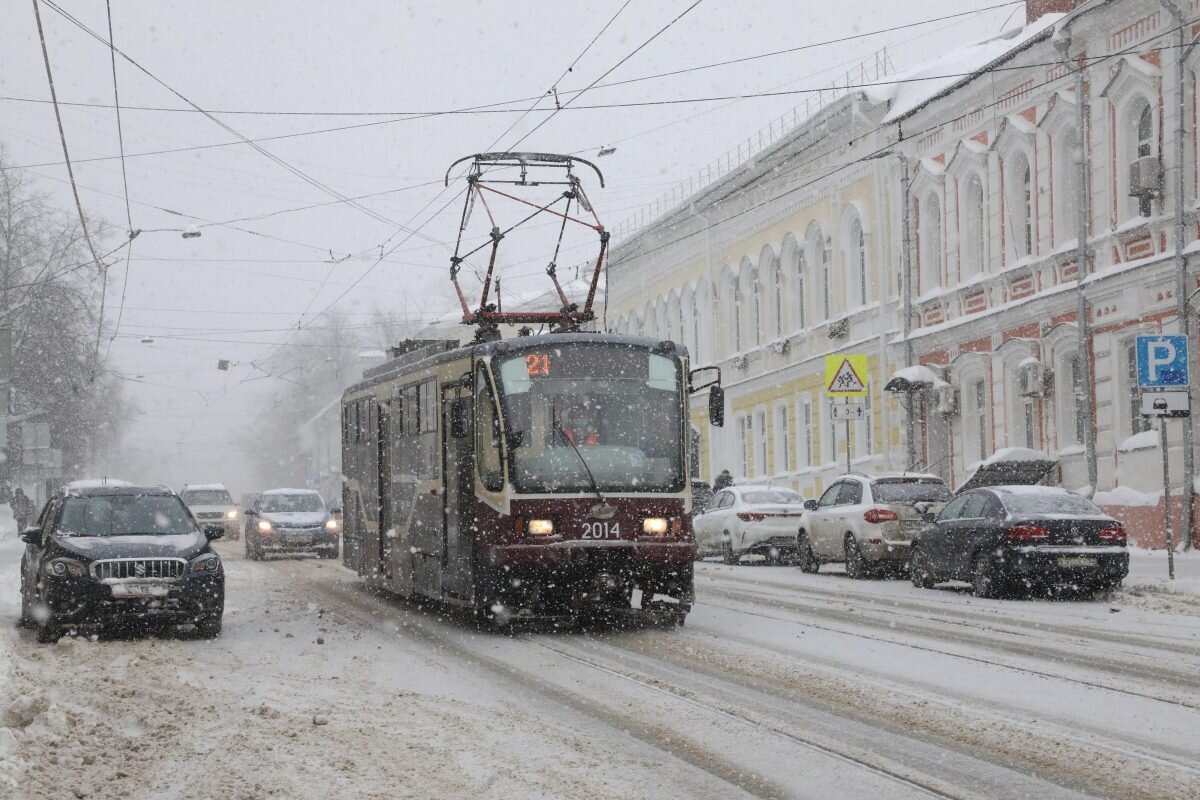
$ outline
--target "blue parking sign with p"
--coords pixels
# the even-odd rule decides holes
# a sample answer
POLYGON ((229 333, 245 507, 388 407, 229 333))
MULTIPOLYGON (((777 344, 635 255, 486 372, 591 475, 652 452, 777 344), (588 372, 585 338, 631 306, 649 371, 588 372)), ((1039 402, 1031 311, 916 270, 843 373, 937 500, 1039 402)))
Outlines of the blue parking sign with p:
POLYGON ((1185 387, 1189 385, 1188 361, 1188 337, 1180 335, 1168 335, 1166 336, 1139 336, 1136 340, 1137 378, 1139 387, 1145 388, 1185 387))

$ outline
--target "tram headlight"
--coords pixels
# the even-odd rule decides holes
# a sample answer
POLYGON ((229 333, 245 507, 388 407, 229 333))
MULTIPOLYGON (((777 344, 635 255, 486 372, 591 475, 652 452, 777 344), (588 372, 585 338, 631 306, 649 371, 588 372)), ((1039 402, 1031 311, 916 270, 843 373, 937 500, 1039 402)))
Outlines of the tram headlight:
POLYGON ((554 525, 552 520, 548 519, 530 519, 527 524, 526 529, 527 533, 536 536, 541 536, 552 535, 554 532, 554 525))
POLYGON ((643 519, 643 532, 647 534, 658 536, 665 535, 668 530, 668 519, 661 517, 652 517, 643 519))

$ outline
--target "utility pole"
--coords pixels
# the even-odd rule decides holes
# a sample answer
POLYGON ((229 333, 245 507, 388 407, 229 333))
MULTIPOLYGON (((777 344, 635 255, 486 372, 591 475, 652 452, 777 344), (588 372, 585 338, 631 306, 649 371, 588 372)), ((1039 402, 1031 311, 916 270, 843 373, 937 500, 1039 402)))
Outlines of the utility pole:
MULTIPOLYGON (((1175 244, 1176 291, 1180 334, 1190 336, 1190 315, 1187 259, 1184 253, 1186 237, 1184 208, 1185 204, 1184 183, 1186 118, 1186 61, 1195 45, 1196 39, 1188 47, 1186 32, 1189 26, 1188 20, 1174 2, 1160 0, 1172 17, 1175 25, 1176 62, 1175 69, 1176 121, 1174 133, 1173 177, 1175 244)), ((1191 415, 1182 418, 1183 463, 1182 516, 1180 538, 1184 550, 1191 549, 1193 534, 1193 507, 1195 469, 1194 430, 1191 415)))
MULTIPOLYGON (((901 260, 902 282, 902 332, 904 347, 905 368, 914 366, 914 348, 910 337, 912 324, 912 281, 910 207, 910 166, 908 157, 903 153, 895 151, 902 164, 901 184, 902 240, 901 260)), ((917 393, 908 393, 905 404, 906 414, 906 468, 911 469, 917 462, 916 433, 916 413, 917 393)))
POLYGON ((1060 52, 1062 63, 1075 72, 1076 116, 1075 145, 1076 177, 1077 251, 1076 255, 1077 347, 1085 422, 1083 428, 1085 453, 1090 497, 1096 493, 1098 481, 1098 473, 1095 434, 1096 424, 1093 397, 1093 375, 1091 355, 1091 331, 1085 287, 1085 279, 1089 273, 1088 222, 1090 210, 1088 187, 1088 163, 1086 147, 1086 124, 1088 104, 1086 100, 1083 65, 1072 63, 1070 56, 1071 37, 1067 35, 1054 37, 1054 45, 1060 52))

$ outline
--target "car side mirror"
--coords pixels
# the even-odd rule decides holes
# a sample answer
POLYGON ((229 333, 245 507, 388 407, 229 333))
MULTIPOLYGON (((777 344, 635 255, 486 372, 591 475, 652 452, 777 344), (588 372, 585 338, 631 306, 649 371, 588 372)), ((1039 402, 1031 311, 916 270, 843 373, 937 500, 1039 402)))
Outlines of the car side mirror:
POLYGON ((450 409, 450 421, 451 435, 453 438, 460 439, 466 438, 468 433, 468 401, 462 398, 459 398, 452 401, 450 409))
POLYGON ((340 515, 343 513, 343 509, 341 505, 337 505, 331 506, 329 510, 331 514, 340 515))
POLYGON ((818 507, 818 503, 815 499, 804 500, 803 507, 807 510, 816 510, 818 507))
POLYGON ((248 508, 243 511, 243 515, 247 517, 252 517, 257 516, 257 511, 252 508, 248 508))
POLYGON ((927 523, 935 523, 937 519, 937 515, 933 512, 926 512, 922 514, 922 519, 927 523))
POLYGON ((41 528, 34 526, 26 528, 20 532, 19 537, 24 543, 40 546, 42 542, 42 533, 41 528))
POLYGON ((725 396, 724 389, 719 386, 714 386, 710 388, 708 401, 709 419, 711 425, 715 427, 723 427, 724 423, 725 401, 725 396))
POLYGON ((203 526, 203 532, 207 539, 211 540, 215 540, 223 538, 225 534, 224 525, 207 524, 203 526))

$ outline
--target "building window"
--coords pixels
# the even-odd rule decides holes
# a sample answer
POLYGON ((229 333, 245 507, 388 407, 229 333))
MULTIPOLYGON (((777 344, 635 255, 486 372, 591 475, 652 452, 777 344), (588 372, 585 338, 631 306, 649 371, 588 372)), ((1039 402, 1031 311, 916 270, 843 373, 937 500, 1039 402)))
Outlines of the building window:
POLYGON ((803 248, 796 246, 794 250, 794 257, 795 265, 793 274, 796 288, 794 302, 797 325, 797 330, 803 330, 806 325, 806 278, 807 266, 805 252, 803 248))
POLYGON ((799 463, 801 468, 807 468, 813 466, 813 458, 814 452, 813 448, 814 440, 812 405, 810 398, 806 396, 800 400, 799 409, 799 430, 800 444, 799 463))
POLYGON ((1011 232, 1010 236, 1017 259, 1033 254, 1032 199, 1032 181, 1029 161, 1023 153, 1013 158, 1007 177, 1009 183, 1008 192, 1008 217, 1006 221, 1011 232))
POLYGON ((1059 402, 1061 423, 1059 432, 1060 445, 1084 443, 1085 427, 1087 423, 1085 388, 1083 382, 1083 366, 1079 353, 1070 353, 1062 363, 1062 371, 1070 380, 1057 383, 1062 387, 1059 402))
POLYGON ((985 379, 980 378, 963 383, 963 393, 963 405, 964 461, 968 464, 987 459, 989 452, 989 441, 987 419, 987 389, 985 379))
POLYGON ((823 232, 817 224, 813 223, 809 228, 807 239, 807 258, 813 265, 815 278, 818 284, 817 292, 822 321, 828 321, 832 316, 833 309, 831 277, 829 265, 829 256, 823 232))
POLYGON ((1024 436, 1024 446, 1029 449, 1036 449, 1036 420, 1034 404, 1032 398, 1024 398, 1022 405, 1022 412, 1024 436))
MULTIPOLYGON (((1136 157, 1141 158, 1153 155, 1153 115, 1151 107, 1147 104, 1142 110, 1138 118, 1136 130, 1136 157)), ((1149 192, 1138 196, 1138 214, 1148 218, 1152 213, 1152 196, 1149 192)))
POLYGON ((793 438, 787 405, 778 405, 775 410, 775 429, 776 433, 775 448, 775 473, 787 473, 793 470, 792 457, 793 438))
POLYGON ((1126 360, 1126 368, 1125 372, 1127 391, 1127 406, 1130 435, 1134 435, 1151 429, 1151 422, 1149 418, 1142 416, 1140 409, 1140 390, 1138 386, 1136 343, 1132 340, 1126 344, 1125 352, 1126 360))
POLYGON ((923 294, 942 285, 942 254, 943 250, 942 217, 939 200, 935 194, 931 193, 927 197, 918 221, 919 238, 921 251, 920 255, 921 259, 920 267, 921 283, 920 290, 923 294))
POLYGON ((786 313, 785 299, 786 295, 785 277, 781 268, 780 260, 772 254, 770 258, 769 265, 773 294, 773 312, 774 338, 779 339, 783 337, 786 331, 785 325, 786 313))
POLYGON ((736 278, 731 278, 731 287, 733 304, 732 335, 732 345, 734 353, 741 353, 742 349, 742 295, 739 284, 736 278))
POLYGON ((844 259, 846 264, 848 290, 847 295, 848 303, 858 306, 867 305, 867 272, 865 248, 865 238, 860 217, 854 216, 847 227, 843 244, 844 259))
POLYGON ((768 440, 767 417, 766 411, 758 411, 755 415, 755 425, 757 432, 755 439, 756 448, 755 453, 755 472, 756 476, 766 475, 768 471, 768 440))
POLYGON ((1058 218, 1055 225, 1056 243, 1060 245, 1076 238, 1077 208, 1076 200, 1078 181, 1078 163, 1073 155, 1075 149, 1072 134, 1064 133, 1057 141, 1054 151, 1056 155, 1054 169, 1058 175, 1056 195, 1059 205, 1058 218))
POLYGON ((743 416, 738 419, 737 427, 739 456, 738 461, 741 477, 747 477, 750 473, 750 458, 752 427, 752 419, 748 416, 743 416))
POLYGON ((702 354, 707 350, 702 346, 701 327, 701 317, 702 299, 698 290, 692 298, 693 309, 692 320, 692 338, 693 338, 695 358, 698 360, 702 360, 702 354))
POLYGON ((750 293, 750 304, 751 316, 750 320, 751 332, 750 341, 756 346, 761 345, 762 326, 762 295, 758 268, 751 268, 748 277, 748 289, 750 293))
POLYGON ((977 175, 971 175, 967 181, 963 194, 963 221, 962 238, 960 243, 962 264, 961 277, 966 278, 985 270, 986 244, 986 220, 984 208, 984 192, 981 178, 977 175))

